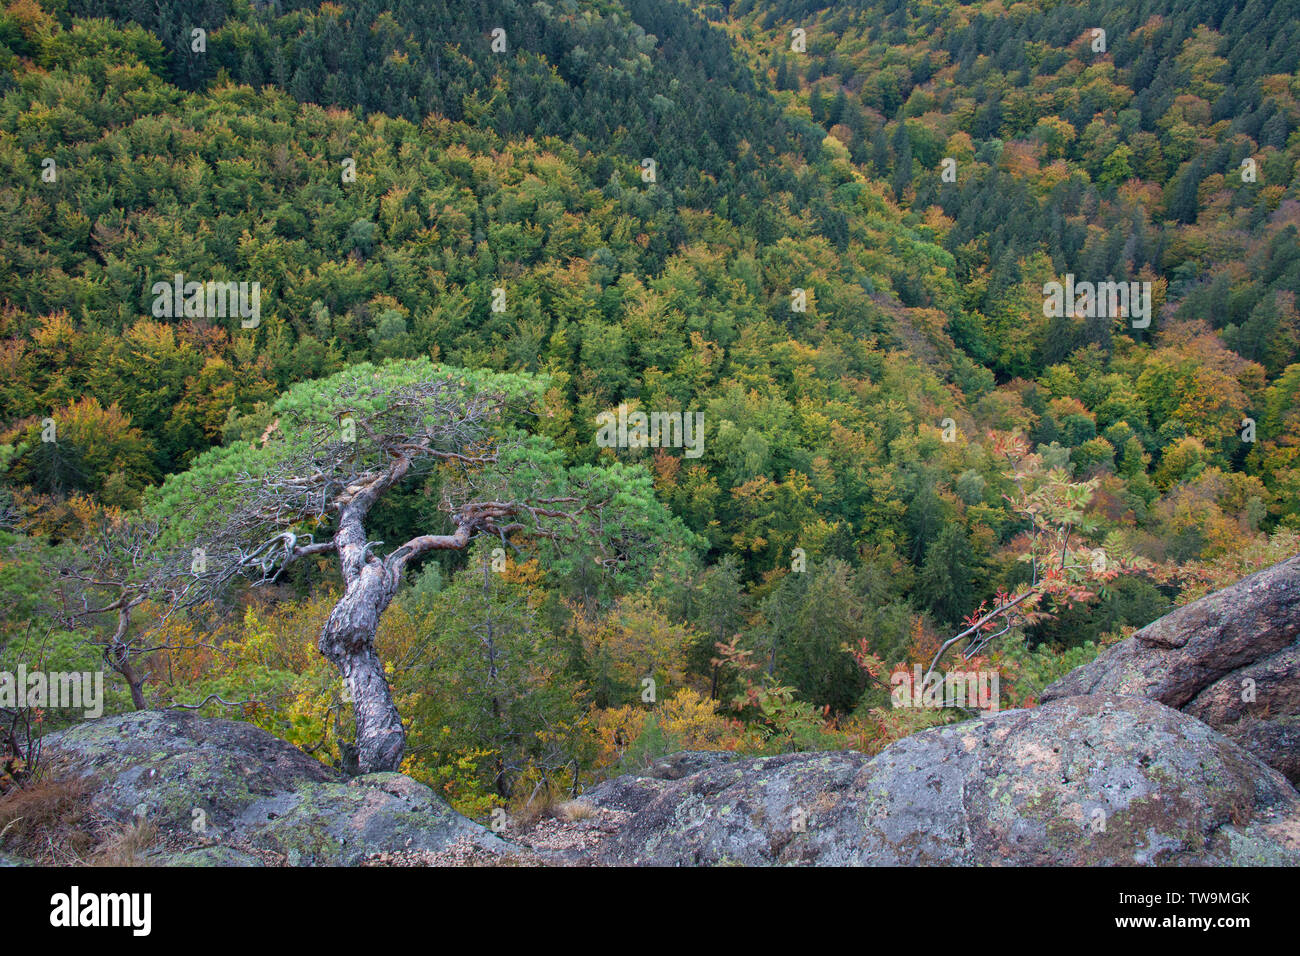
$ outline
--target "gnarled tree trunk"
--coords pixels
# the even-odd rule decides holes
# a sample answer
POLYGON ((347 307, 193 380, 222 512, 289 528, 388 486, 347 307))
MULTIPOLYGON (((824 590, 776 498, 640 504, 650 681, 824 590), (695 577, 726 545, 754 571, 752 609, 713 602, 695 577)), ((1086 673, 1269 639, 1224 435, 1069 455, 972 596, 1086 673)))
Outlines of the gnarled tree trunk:
POLYGON ((130 615, 133 608, 144 601, 143 597, 138 596, 133 598, 122 597, 117 603, 118 623, 115 631, 103 648, 103 657, 108 666, 121 676, 128 685, 133 705, 137 711, 148 709, 143 693, 143 685, 147 674, 135 665, 133 658, 135 650, 126 636, 130 628, 130 615))
POLYGON ((398 771, 405 751, 405 735, 400 716, 395 706, 374 641, 380 617, 393 599, 401 580, 401 571, 367 552, 360 522, 345 521, 335 537, 345 582, 345 592, 330 614, 323 628, 318 644, 321 653, 337 667, 352 699, 356 724, 357 772, 398 771))

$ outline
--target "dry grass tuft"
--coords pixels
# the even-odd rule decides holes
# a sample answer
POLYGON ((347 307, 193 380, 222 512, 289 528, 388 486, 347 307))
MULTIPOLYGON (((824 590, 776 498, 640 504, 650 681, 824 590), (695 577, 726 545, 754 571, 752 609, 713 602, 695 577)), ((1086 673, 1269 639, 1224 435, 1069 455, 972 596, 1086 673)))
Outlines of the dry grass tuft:
POLYGON ((122 825, 105 819, 92 808, 93 783, 85 778, 58 777, 47 775, 10 790, 0 797, 0 849, 42 865, 140 866, 145 864, 144 854, 157 838, 155 826, 141 820, 122 825))
POLYGON ((0 846, 15 854, 42 863, 59 864, 80 863, 96 843, 89 799, 89 785, 84 779, 46 778, 26 783, 5 793, 0 799, 0 846))
POLYGON ((508 818, 509 822, 508 831, 519 831, 529 829, 543 819, 555 816, 558 812, 559 805, 568 801, 568 790, 550 781, 543 781, 536 786, 526 799, 515 799, 509 809, 508 818))
POLYGON ((570 822, 575 822, 592 819, 598 816, 598 811, 593 805, 582 800, 571 800, 557 806, 556 812, 564 819, 570 822))
POLYGON ((97 847, 89 861, 92 866, 125 867, 146 866, 145 853, 155 841, 157 837, 157 830, 153 825, 145 820, 137 819, 109 836, 97 847))

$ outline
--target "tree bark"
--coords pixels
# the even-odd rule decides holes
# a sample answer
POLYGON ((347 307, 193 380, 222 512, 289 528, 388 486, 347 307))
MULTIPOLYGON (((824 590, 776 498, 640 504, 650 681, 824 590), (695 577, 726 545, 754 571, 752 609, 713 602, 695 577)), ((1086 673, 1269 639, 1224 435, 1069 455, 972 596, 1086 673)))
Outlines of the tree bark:
POLYGON ((144 681, 143 675, 137 674, 132 666, 128 665, 122 672, 128 684, 133 704, 136 710, 147 710, 148 706, 143 694, 142 686, 144 681))
POLYGON ((390 603, 396 590, 396 583, 383 563, 376 560, 365 565, 332 611, 323 629, 318 645, 321 653, 337 667, 352 698, 356 725, 357 769, 361 773, 398 770, 405 752, 405 735, 400 716, 395 706, 374 642, 380 616, 390 603))
POLYGON ((128 685, 134 708, 138 711, 148 709, 142 688, 147 675, 135 667, 131 657, 133 649, 125 636, 129 630, 131 609, 143 601, 142 597, 131 601, 121 600, 118 606, 118 622, 115 632, 104 649, 103 655, 107 664, 123 678, 128 685))
POLYGON ((352 500, 340 509, 339 527, 333 538, 345 586, 344 594, 332 610, 324 626, 318 644, 320 652, 337 667, 352 699, 356 731, 356 771, 364 773, 399 770, 405 749, 405 733, 374 644, 380 617, 392 601, 401 582, 403 561, 387 562, 370 553, 362 521, 379 494, 404 474, 407 463, 399 462, 387 473, 360 490, 352 500))

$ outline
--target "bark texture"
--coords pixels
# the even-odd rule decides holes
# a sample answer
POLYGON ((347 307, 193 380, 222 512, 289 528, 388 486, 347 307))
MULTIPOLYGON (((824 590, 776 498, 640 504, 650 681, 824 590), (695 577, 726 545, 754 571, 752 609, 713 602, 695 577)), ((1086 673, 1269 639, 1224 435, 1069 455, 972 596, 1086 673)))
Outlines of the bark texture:
POLYGON ((395 591, 384 579, 382 564, 377 563, 366 569, 355 583, 349 586, 327 620, 318 644, 321 653, 338 668, 352 700, 356 722, 357 770, 361 773, 398 770, 404 755, 405 733, 374 644, 379 618, 390 602, 395 591))
POLYGON ((378 488, 370 489, 342 509, 340 527, 334 537, 346 591, 331 612, 323 628, 318 645, 322 654, 338 668, 353 703, 356 726, 356 769, 360 774, 398 770, 405 752, 405 732, 374 643, 380 617, 392 601, 400 584, 404 561, 398 555, 382 560, 370 552, 361 519, 378 493, 378 488))

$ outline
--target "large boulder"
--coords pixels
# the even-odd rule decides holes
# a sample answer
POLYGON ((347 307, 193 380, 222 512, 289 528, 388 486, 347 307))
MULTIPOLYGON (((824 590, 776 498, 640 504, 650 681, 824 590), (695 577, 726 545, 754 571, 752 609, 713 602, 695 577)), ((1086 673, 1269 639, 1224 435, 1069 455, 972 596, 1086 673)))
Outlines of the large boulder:
POLYGON ((1046 688, 1041 698, 1045 702, 1084 694, 1109 693, 1140 695, 1179 709, 1215 727, 1288 776, 1293 783, 1300 783, 1300 559, 1299 555, 1169 613, 1046 688))
POLYGON ((1300 796, 1281 775, 1202 722, 1153 701, 1127 696, 1084 696, 925 731, 899 741, 872 758, 853 752, 806 753, 726 762, 678 779, 623 777, 590 788, 581 799, 593 809, 593 828, 604 813, 617 821, 586 854, 592 861, 616 865, 805 864, 828 865, 1134 865, 1300 864, 1300 796))
POLYGON ((227 865, 352 865, 379 854, 435 854, 463 844, 489 855, 514 854, 515 848, 451 809, 427 787, 397 773, 380 773, 350 779, 253 725, 172 711, 144 711, 86 723, 44 739, 44 758, 57 774, 91 779, 93 808, 108 819, 124 824, 143 818, 157 830, 157 842, 149 861, 160 864, 227 865))

